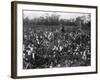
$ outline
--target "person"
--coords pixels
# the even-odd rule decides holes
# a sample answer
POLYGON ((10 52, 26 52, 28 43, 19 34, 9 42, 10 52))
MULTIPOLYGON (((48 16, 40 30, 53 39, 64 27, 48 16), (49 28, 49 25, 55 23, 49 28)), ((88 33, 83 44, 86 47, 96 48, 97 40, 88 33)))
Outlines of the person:
POLYGON ((61 31, 63 33, 65 33, 65 30, 63 24, 61 24, 61 28, 62 26, 61 31))

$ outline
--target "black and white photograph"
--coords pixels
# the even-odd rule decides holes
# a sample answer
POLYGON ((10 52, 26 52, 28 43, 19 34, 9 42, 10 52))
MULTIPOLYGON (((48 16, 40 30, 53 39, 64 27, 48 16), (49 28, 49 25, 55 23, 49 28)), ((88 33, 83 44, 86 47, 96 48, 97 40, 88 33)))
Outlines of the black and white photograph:
POLYGON ((39 77, 54 76, 72 75, 87 74, 97 73, 97 6, 72 5, 68 4, 58 4, 46 3, 26 2, 20 2, 14 1, 16 2, 12 2, 12 52, 11 59, 12 73, 12 77, 15 78, 39 77))
POLYGON ((91 14, 87 13, 66 12, 61 12, 43 11, 30 11, 24 10, 23 13, 23 69, 30 69, 47 68, 66 67, 70 67, 87 66, 91 66, 91 14))

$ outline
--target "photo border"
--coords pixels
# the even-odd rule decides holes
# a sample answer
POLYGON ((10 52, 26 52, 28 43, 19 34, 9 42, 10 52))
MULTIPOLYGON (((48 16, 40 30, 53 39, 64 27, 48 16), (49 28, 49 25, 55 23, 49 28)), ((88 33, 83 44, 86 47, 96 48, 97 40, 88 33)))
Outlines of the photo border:
POLYGON ((97 53, 98 49, 97 45, 98 47, 97 43, 98 45, 98 31, 97 33, 98 27, 97 28, 98 20, 98 7, 96 6, 80 5, 67 4, 63 4, 51 3, 47 3, 33 2, 18 1, 12 1, 11 4, 11 77, 16 79, 19 78, 28 78, 35 77, 33 78, 38 77, 46 77, 55 76, 59 76, 74 75, 89 74, 93 74, 98 72, 98 64, 97 66, 98 60, 98 54, 97 53), (26 76, 17 76, 17 4, 27 4, 42 5, 56 6, 63 7, 74 7, 79 8, 77 7, 82 8, 91 8, 96 9, 96 71, 92 72, 88 72, 76 73, 71 73, 57 74, 44 75, 40 75, 26 76))

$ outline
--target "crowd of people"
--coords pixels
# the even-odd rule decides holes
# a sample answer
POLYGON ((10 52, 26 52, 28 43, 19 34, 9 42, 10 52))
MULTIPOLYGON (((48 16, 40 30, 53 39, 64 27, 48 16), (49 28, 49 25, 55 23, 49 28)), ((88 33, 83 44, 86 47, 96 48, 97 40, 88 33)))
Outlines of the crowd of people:
POLYGON ((81 30, 77 30, 72 32, 68 32, 64 30, 64 28, 60 29, 56 29, 55 31, 44 30, 46 31, 38 30, 34 30, 30 29, 30 31, 25 32, 23 38, 23 69, 31 69, 42 68, 46 68, 63 67, 70 67, 83 66, 87 66, 91 65, 91 42, 90 35, 88 34, 83 33, 81 30))

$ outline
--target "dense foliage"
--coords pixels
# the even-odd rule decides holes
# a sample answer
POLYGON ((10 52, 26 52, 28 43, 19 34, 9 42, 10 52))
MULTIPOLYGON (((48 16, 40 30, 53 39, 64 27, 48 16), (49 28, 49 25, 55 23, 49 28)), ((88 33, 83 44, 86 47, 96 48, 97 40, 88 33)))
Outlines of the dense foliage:
POLYGON ((80 66, 87 66, 91 65, 91 49, 90 30, 91 25, 90 21, 87 21, 81 17, 77 17, 76 19, 60 19, 58 15, 53 15, 51 16, 46 16, 46 18, 42 17, 36 18, 31 20, 27 18, 24 19, 23 24, 24 28, 23 43, 23 68, 26 69, 43 68, 61 67, 65 67, 80 66))

